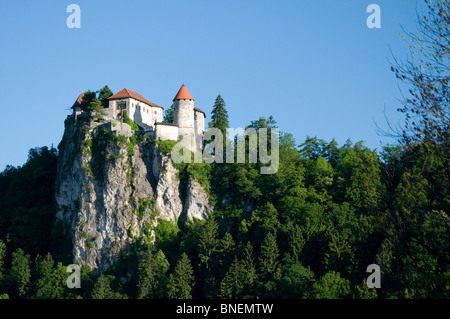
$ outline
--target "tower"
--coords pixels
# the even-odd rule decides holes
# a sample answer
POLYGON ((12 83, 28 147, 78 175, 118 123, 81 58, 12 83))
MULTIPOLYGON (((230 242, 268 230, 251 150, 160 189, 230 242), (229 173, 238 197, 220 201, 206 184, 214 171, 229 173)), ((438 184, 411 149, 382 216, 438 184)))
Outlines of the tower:
POLYGON ((177 94, 173 100, 174 106, 174 122, 178 127, 178 139, 182 145, 190 150, 196 149, 195 133, 194 122, 194 100, 184 84, 183 84, 177 94))

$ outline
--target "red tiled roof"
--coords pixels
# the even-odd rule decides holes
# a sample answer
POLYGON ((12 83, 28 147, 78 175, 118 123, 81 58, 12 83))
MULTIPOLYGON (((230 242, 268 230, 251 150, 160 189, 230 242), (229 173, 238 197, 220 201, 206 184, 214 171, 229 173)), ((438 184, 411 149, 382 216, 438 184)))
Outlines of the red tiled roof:
POLYGON ((73 104, 72 108, 76 107, 77 106, 81 105, 85 92, 82 92, 78 97, 74 104, 73 104))
POLYGON ((184 84, 183 84, 177 94, 173 100, 177 100, 184 99, 194 100, 190 93, 189 92, 184 84))
POLYGON ((145 99, 143 96, 138 93, 128 89, 125 88, 108 98, 108 100, 119 99, 128 98, 132 98, 147 104, 153 107, 158 107, 163 109, 163 107, 145 99))

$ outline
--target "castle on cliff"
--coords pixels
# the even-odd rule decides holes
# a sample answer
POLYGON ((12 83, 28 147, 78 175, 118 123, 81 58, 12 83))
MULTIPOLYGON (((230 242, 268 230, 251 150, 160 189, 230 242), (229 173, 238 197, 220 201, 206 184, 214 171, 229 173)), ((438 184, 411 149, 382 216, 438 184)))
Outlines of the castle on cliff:
MULTIPOLYGON (((179 141, 181 145, 192 151, 203 148, 203 135, 205 128, 205 113, 194 106, 194 100, 184 84, 183 84, 176 95, 173 100, 173 123, 163 123, 163 107, 148 100, 138 93, 125 88, 108 98, 108 106, 102 110, 102 114, 109 124, 111 131, 124 135, 129 136, 133 134, 130 126, 122 121, 122 117, 125 111, 128 117, 143 129, 143 133, 151 137, 156 140, 172 140, 179 141)), ((81 106, 84 94, 84 92, 79 95, 73 106, 72 105, 75 119, 83 113, 81 106)))

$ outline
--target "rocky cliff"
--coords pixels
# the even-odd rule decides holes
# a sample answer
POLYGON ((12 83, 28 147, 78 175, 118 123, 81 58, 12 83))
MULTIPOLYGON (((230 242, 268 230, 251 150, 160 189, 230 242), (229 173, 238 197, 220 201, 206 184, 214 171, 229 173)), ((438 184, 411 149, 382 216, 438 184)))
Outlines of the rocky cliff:
POLYGON ((139 136, 133 134, 129 137, 118 135, 110 131, 111 127, 126 125, 121 123, 101 123, 92 119, 69 116, 65 123, 65 131, 59 149, 56 195, 58 207, 57 219, 64 223, 73 243, 73 253, 74 263, 82 263, 97 271, 103 271, 118 258, 119 252, 126 249, 134 240, 153 241, 152 230, 160 218, 177 222, 179 218, 184 221, 191 218, 206 218, 211 209, 206 192, 200 183, 188 175, 186 187, 180 187, 180 174, 171 162, 170 155, 161 151, 157 144, 145 135, 139 136))

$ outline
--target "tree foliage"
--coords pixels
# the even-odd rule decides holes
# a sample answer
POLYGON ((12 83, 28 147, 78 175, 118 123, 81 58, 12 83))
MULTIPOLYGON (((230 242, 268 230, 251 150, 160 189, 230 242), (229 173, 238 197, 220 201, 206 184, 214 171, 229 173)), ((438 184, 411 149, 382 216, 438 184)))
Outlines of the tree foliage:
POLYGON ((109 103, 108 98, 112 96, 113 94, 113 93, 108 86, 109 85, 105 85, 101 90, 100 88, 98 98, 100 100, 103 107, 103 108, 107 108, 109 103))
POLYGON ((165 123, 173 123, 174 119, 174 105, 173 102, 169 108, 165 110, 163 121, 165 123))
POLYGON ((102 109, 103 108, 107 108, 109 103, 108 98, 114 94, 106 84, 104 87, 96 91, 88 90, 84 92, 84 95, 80 106, 83 111, 89 111, 89 112, 102 109))
POLYGON ((450 2, 425 0, 428 11, 422 15, 418 15, 418 32, 407 32, 405 39, 410 42, 411 57, 403 62, 396 59, 391 69, 395 73, 396 77, 408 87, 408 92, 403 101, 403 106, 398 110, 405 114, 405 125, 401 132, 404 144, 408 144, 412 142, 423 141, 445 144, 449 147, 448 142, 450 135, 450 91, 449 87, 450 73, 450 2))
MULTIPOLYGON (((32 149, 26 165, 18 168, 8 167, 0 176, 1 223, 0 260, 0 293, 11 298, 322 298, 403 298, 448 297, 450 224, 448 213, 450 206, 446 158, 440 150, 442 145, 422 143, 408 149, 386 147, 380 155, 359 143, 348 142, 340 148, 334 140, 329 143, 316 138, 309 138, 297 148, 292 136, 281 133, 280 143, 280 170, 270 176, 258 174, 258 164, 240 163, 217 166, 214 173, 207 178, 217 203, 212 214, 204 221, 195 220, 177 224, 160 220, 155 230, 156 243, 143 247, 135 244, 102 277, 82 270, 82 289, 75 291, 68 289, 65 284, 68 274, 60 261, 65 255, 49 238, 56 238, 60 243, 63 236, 54 231, 60 227, 54 222, 55 210, 52 194, 56 171, 56 150, 32 149), (366 267, 375 262, 381 266, 383 279, 383 290, 371 290, 361 284, 366 277, 366 267)), ((259 119, 253 125, 266 125, 267 121, 259 119)))
POLYGON ((19 248, 12 254, 12 258, 10 274, 10 278, 13 283, 17 288, 16 294, 20 297, 26 297, 28 294, 31 275, 31 266, 30 255, 25 254, 23 250, 19 248))
POLYGON ((213 109, 211 113, 211 120, 208 124, 210 128, 216 128, 221 130, 225 140, 226 134, 226 130, 229 126, 228 112, 227 112, 226 108, 226 104, 224 100, 221 96, 222 95, 218 95, 213 106, 213 109))
POLYGON ((173 274, 170 274, 169 281, 167 286, 168 294, 168 298, 173 299, 192 299, 192 291, 194 283, 194 278, 193 271, 190 260, 186 253, 183 253, 177 265, 173 274))

